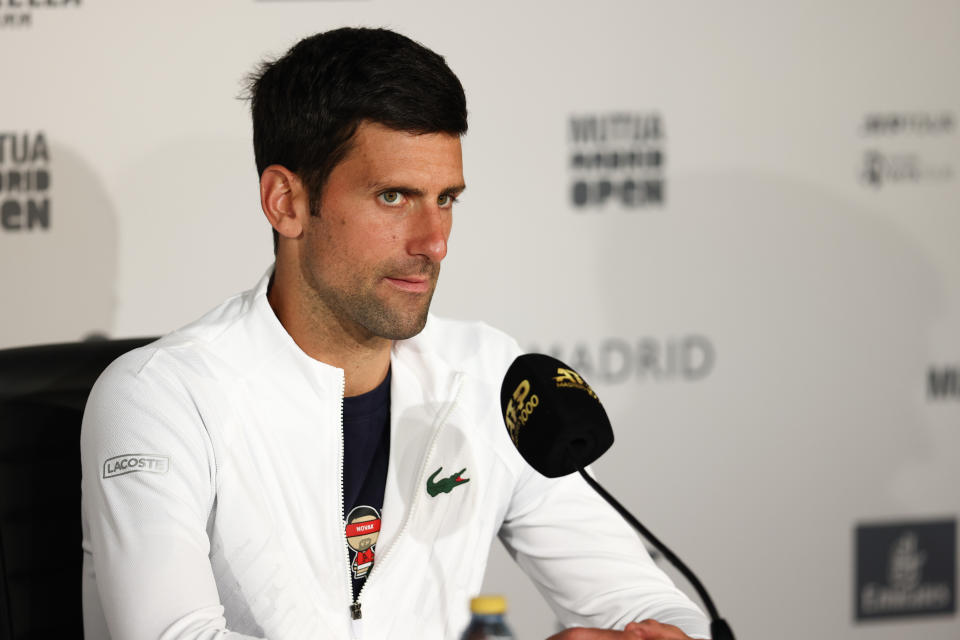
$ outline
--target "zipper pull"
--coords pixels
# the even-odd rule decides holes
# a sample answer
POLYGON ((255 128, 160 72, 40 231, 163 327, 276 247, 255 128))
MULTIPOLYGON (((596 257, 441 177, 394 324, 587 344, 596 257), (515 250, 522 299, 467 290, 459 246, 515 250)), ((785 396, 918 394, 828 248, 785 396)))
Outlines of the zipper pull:
POLYGON ((361 608, 359 601, 354 603, 350 606, 351 614, 351 635, 354 640, 360 640, 363 636, 363 626, 361 608))

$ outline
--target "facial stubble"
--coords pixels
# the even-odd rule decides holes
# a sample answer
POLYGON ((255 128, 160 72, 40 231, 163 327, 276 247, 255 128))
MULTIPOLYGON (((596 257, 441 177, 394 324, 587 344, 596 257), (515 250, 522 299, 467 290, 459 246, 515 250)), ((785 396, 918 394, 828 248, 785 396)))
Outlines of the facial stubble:
POLYGON ((401 265, 380 269, 372 280, 352 279, 340 286, 322 281, 308 265, 304 265, 304 273, 318 308, 325 309, 349 334, 361 333, 360 338, 373 336, 393 340, 404 340, 417 335, 425 326, 439 275, 440 264, 424 261, 417 266, 401 265), (402 274, 409 275, 414 274, 427 277, 431 284, 429 290, 421 293, 415 293, 392 290, 386 279, 391 274, 402 274))

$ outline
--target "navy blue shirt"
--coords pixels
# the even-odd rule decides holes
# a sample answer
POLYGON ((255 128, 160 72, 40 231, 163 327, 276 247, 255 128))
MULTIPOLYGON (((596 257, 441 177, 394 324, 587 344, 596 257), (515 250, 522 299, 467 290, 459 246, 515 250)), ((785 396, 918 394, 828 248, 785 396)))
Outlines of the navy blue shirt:
POLYGON ((343 505, 354 600, 355 602, 375 560, 375 546, 379 533, 390 447, 390 385, 391 375, 389 369, 384 381, 374 389, 358 396, 345 397, 343 403, 343 428, 344 448, 343 471, 343 505))

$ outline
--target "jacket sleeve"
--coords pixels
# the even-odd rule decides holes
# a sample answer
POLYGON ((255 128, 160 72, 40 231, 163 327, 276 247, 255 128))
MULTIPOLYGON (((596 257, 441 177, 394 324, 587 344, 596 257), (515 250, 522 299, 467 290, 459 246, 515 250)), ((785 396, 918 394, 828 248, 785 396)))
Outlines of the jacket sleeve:
POLYGON ((704 614, 653 562, 635 531, 576 474, 559 479, 547 479, 527 466, 522 471, 499 536, 513 558, 532 579, 563 625, 602 628, 623 628, 627 623, 650 618, 666 624, 676 625, 692 638, 709 638, 709 624, 704 614))
POLYGON ((215 463, 213 451, 198 411, 186 389, 178 381, 154 371, 145 375, 137 357, 129 354, 106 370, 93 388, 84 413, 81 438, 83 542, 84 554, 84 612, 86 637, 109 638, 115 640, 168 639, 199 640, 212 638, 238 640, 250 637, 228 632, 208 556, 210 547, 206 526, 214 504, 215 463))

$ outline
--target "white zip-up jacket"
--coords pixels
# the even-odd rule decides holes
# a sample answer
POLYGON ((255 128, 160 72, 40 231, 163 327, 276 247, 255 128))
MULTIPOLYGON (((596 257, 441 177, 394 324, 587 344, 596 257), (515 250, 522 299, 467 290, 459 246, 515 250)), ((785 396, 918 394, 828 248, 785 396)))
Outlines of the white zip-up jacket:
POLYGON ((276 318, 265 296, 270 272, 255 289, 232 298, 195 323, 118 359, 104 372, 92 390, 84 415, 81 442, 83 478, 84 623, 89 640, 264 638, 272 640, 343 639, 457 639, 467 624, 469 599, 480 591, 490 543, 497 534, 567 626, 619 627, 647 617, 678 625, 693 637, 708 637, 708 622, 696 606, 653 564, 635 533, 576 476, 550 481, 528 467, 511 444, 499 413, 499 387, 505 370, 520 351, 515 341, 486 326, 430 318, 422 334, 394 345, 391 362, 391 445, 376 562, 358 599, 361 619, 354 621, 342 502, 342 423, 343 371, 310 358, 300 350, 276 318), (436 480, 459 472, 467 480, 433 496, 425 488, 436 470, 436 480))

